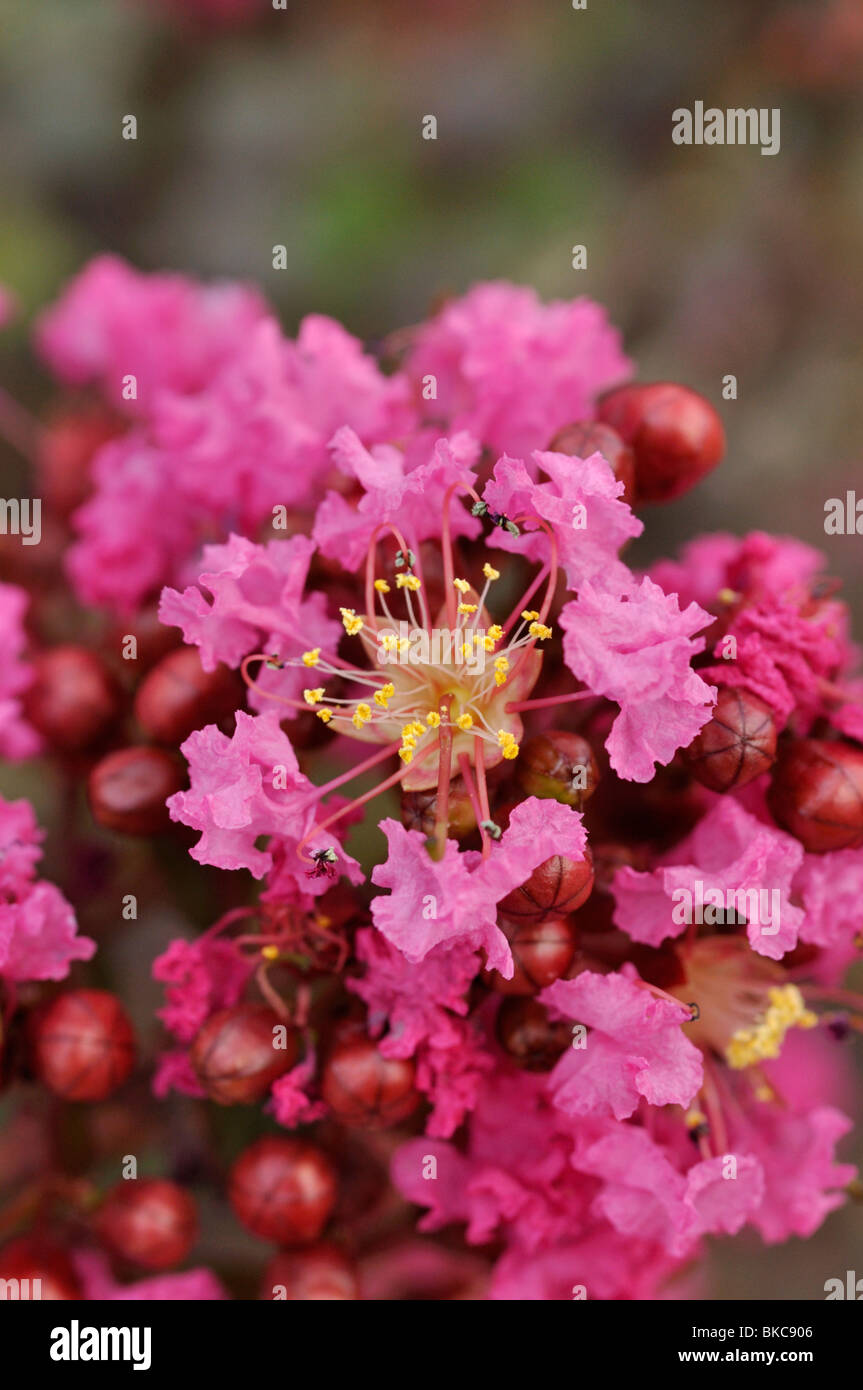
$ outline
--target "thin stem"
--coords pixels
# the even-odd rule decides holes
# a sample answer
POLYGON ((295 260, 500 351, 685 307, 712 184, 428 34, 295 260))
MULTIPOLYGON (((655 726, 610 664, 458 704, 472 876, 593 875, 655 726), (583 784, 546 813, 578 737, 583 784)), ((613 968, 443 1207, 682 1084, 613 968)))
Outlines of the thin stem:
POLYGON ((447 834, 449 823, 449 802, 452 762, 452 727, 449 721, 451 697, 449 692, 442 697, 439 705, 440 725, 439 746, 440 750, 436 804, 436 814, 431 851, 432 859, 441 860, 445 854, 447 834))
POLYGON ((551 707, 589 698, 597 698, 592 691, 585 690, 563 695, 506 703, 505 712, 509 713, 551 707))

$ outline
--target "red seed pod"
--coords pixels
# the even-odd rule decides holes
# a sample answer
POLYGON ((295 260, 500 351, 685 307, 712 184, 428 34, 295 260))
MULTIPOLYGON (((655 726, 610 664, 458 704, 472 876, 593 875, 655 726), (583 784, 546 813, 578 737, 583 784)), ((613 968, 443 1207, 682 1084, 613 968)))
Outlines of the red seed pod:
POLYGON ((580 735, 566 731, 548 731, 529 738, 522 745, 516 769, 516 778, 525 795, 551 799, 580 809, 595 791, 599 778, 599 768, 590 743, 580 735))
POLYGON ((197 648, 185 646, 166 655, 146 676, 135 697, 134 712, 139 723, 148 735, 160 743, 178 746, 195 730, 210 724, 217 724, 238 708, 243 701, 244 686, 237 674, 220 663, 212 673, 203 670, 197 648))
POLYGON ((838 740, 801 739, 789 742, 780 752, 768 793, 768 805, 778 824, 796 837, 809 852, 818 853, 863 846, 863 750, 838 740))
POLYGON ((497 1013, 495 1028, 497 1038, 501 1046, 518 1066, 528 1071, 539 1072, 550 1071, 572 1040, 572 1026, 564 1021, 550 1019, 545 1007, 533 998, 510 997, 503 1001, 497 1013))
POLYGON ((695 778, 703 785, 720 794, 747 785, 772 765, 776 752, 777 733, 773 712, 765 702, 747 690, 720 686, 712 717, 684 752, 684 756, 695 778))
POLYGON ((557 432, 548 446, 549 451, 565 453, 585 460, 596 452, 601 453, 610 466, 616 479, 625 485, 621 500, 632 506, 634 497, 635 463, 633 452, 612 427, 600 421, 587 421, 567 425, 557 432))
POLYGON ((318 1238, 332 1211, 337 1195, 336 1175, 329 1160, 321 1150, 301 1141, 278 1137, 265 1137, 253 1144, 236 1160, 230 1172, 228 1196, 238 1219, 253 1233, 281 1245, 312 1243, 318 1238))
POLYGON ((499 925, 509 941, 515 967, 513 977, 507 981, 497 970, 491 973, 491 984, 501 994, 527 996, 535 994, 566 974, 573 962, 577 948, 577 932, 571 921, 565 918, 550 918, 541 922, 525 921, 511 922, 501 916, 499 925))
POLYGON ((123 1180, 110 1190, 96 1216, 96 1229, 101 1239, 116 1256, 147 1269, 160 1270, 171 1268, 186 1259, 197 1235, 197 1209, 192 1196, 176 1183, 163 1179, 123 1180))
POLYGON ((725 450, 725 437, 721 420, 711 404, 697 392, 676 383, 660 382, 623 386, 606 394, 598 403, 599 418, 614 428, 634 452, 636 502, 662 502, 683 495, 720 462, 725 450))
POLYGON ((82 1293, 76 1272, 65 1250, 40 1238, 25 1235, 9 1242, 0 1251, 0 1300, 37 1301, 59 1301, 80 1300, 82 1293))
POLYGON ((577 910, 588 898, 593 886, 593 864, 591 851, 588 846, 585 851, 585 858, 577 862, 560 855, 554 855, 537 867, 525 882, 505 897, 499 904, 501 914, 516 921, 539 923, 553 917, 561 917, 577 910))
POLYGON ((344 1253, 331 1244, 323 1243, 308 1249, 279 1253, 268 1263, 263 1276, 260 1295, 261 1300, 310 1301, 352 1301, 360 1298, 356 1268, 344 1253))
POLYGON ((51 747, 62 752, 78 752, 95 744, 108 730, 119 716, 121 696, 117 683, 101 658, 95 653, 81 646, 69 644, 56 647, 39 654, 33 662, 33 679, 23 698, 24 711, 29 721, 43 736, 51 747))
POLYGON ((67 516, 83 502, 91 490, 91 461, 98 449, 123 431, 124 425, 117 417, 100 408, 66 409, 54 416, 39 434, 36 464, 41 492, 51 510, 62 516, 67 516))
POLYGON ((322 1096, 339 1120, 346 1124, 367 1128, 385 1128, 399 1123, 414 1111, 421 1099, 414 1086, 415 1068, 411 1060, 383 1057, 372 1039, 362 1036, 350 1035, 338 1040, 329 1052, 323 1069, 321 1086, 322 1096))
POLYGON ((35 1074, 52 1092, 68 1101, 102 1101, 125 1082, 132 1070, 135 1059, 135 1040, 132 1025, 120 1001, 108 991, 89 989, 63 991, 30 1019, 32 1063, 35 1074))
POLYGON ((299 1052, 298 1033, 288 1026, 284 1048, 278 1045, 284 1035, 273 1030, 280 1029, 282 1022, 272 1008, 264 1004, 242 1003, 213 1014, 202 1027, 191 1048, 190 1059, 197 1075, 209 1098, 223 1105, 250 1104, 262 1099, 274 1081, 295 1065, 299 1052))
POLYGON ((136 836, 152 835, 166 830, 171 823, 166 803, 167 798, 182 788, 185 780, 182 766, 177 758, 161 748, 145 747, 130 747, 110 753, 100 760, 92 770, 88 782, 88 799, 94 819, 105 828, 136 836))
MULTIPOLYGON (((436 819, 437 787, 426 790, 401 792, 401 817, 403 825, 409 829, 416 829, 428 837, 433 833, 436 819)), ((456 776, 450 783, 448 807, 448 833, 451 838, 462 838, 476 829, 477 822, 471 801, 461 776, 456 776)))

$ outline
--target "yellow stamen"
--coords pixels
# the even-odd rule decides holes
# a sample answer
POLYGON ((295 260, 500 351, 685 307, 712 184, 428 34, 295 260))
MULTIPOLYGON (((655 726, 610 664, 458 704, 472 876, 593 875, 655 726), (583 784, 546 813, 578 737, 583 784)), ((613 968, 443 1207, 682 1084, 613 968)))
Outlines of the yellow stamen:
POLYGON ((381 578, 374 581, 374 587, 377 592, 385 594, 390 592, 390 586, 386 580, 381 578))
POLYGON ((486 579, 490 581, 497 580, 500 576, 500 572, 492 567, 490 563, 485 563, 483 567, 483 574, 486 579))
POLYGON ((421 587, 421 583, 418 577, 414 575, 401 573, 396 576, 397 589, 406 589, 412 592, 418 591, 421 587))
POLYGON ((535 621, 530 624, 528 631, 531 637, 538 640, 546 640, 550 638, 552 634, 552 628, 539 622, 535 621))
POLYGON ((775 1059, 779 1056, 788 1030, 793 1027, 811 1028, 817 1025, 817 1016, 807 1008, 799 990, 795 985, 790 984, 772 988, 768 991, 769 1005, 761 1021, 755 1027, 740 1029, 733 1034, 726 1049, 726 1058, 732 1069, 743 1069, 763 1060, 775 1059))
POLYGON ((325 691, 324 687, 310 689, 304 689, 303 694, 304 700, 309 706, 313 707, 323 699, 325 691))
POLYGON ((468 592, 471 586, 470 586, 469 582, 462 578, 455 578, 453 581, 454 586, 462 593, 468 592))
POLYGON ((261 955, 266 959, 272 961, 278 959, 280 953, 277 946, 270 944, 261 948, 261 955))
POLYGON ((340 612, 345 630, 349 636, 357 635, 362 629, 363 625, 363 619, 357 615, 353 609, 341 607, 340 612))
POLYGON ((316 711, 317 717, 325 724, 329 723, 333 716, 331 710, 325 708, 316 711))
POLYGON ((459 614, 468 615, 475 613, 477 610, 478 605, 465 603, 460 603, 457 610, 459 614))
POLYGON ((522 619, 528 622, 534 621, 539 619, 539 612, 532 610, 524 610, 521 614, 522 619))
POLYGON ((464 731, 470 730, 473 726, 474 721, 472 716, 466 712, 457 717, 455 722, 460 729, 464 731))
POLYGON ((435 710, 430 710, 426 716, 426 721, 429 728, 436 728, 440 726, 441 721, 439 712, 435 710))
POLYGON ((320 648, 315 648, 302 653, 302 660, 304 665, 309 668, 315 667, 318 663, 320 656, 320 648))

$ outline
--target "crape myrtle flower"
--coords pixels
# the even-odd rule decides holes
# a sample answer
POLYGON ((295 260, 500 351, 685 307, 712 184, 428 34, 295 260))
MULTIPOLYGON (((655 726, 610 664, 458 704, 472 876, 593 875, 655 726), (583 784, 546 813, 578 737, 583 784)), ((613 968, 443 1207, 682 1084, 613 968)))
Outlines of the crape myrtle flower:
POLYGON ((28 801, 9 802, 0 797, 0 978, 10 990, 16 983, 33 980, 61 980, 67 977, 72 961, 91 959, 96 943, 78 934, 75 912, 58 888, 50 882, 36 879, 36 865, 41 857, 40 841, 43 837, 28 801))
MULTIPOLYGON (((684 491, 721 450, 722 425, 709 403, 670 383, 611 391, 631 372, 603 311, 588 301, 542 305, 531 290, 483 284, 385 344, 386 367, 334 320, 310 315, 291 340, 253 289, 136 272, 110 256, 88 266, 39 322, 37 344, 61 382, 103 397, 94 408, 111 414, 85 479, 75 478, 69 573, 78 598, 134 625, 153 600, 192 674, 227 677, 225 705, 205 704, 171 736, 139 720, 165 759, 181 744, 189 784, 168 798, 171 819, 195 831, 192 860, 236 874, 237 902, 196 938, 172 940, 153 963, 167 1044, 150 1077, 153 1093, 255 1107, 291 1135, 257 1141, 233 1166, 230 1196, 239 1219, 258 1235, 295 1238, 297 1213, 269 1207, 271 1163, 290 1186, 311 1174, 318 1192, 302 1216, 316 1240, 334 1205, 339 1166, 363 1151, 362 1129, 398 1128, 392 1180, 425 1213, 424 1232, 459 1222, 470 1245, 492 1248, 467 1276, 492 1299, 680 1297, 708 1239, 754 1228, 767 1242, 809 1235, 845 1197, 855 1171, 835 1156, 847 1130, 841 1038, 863 1028, 863 1000, 841 983, 858 954, 863 831, 855 795, 862 713, 847 611, 815 551, 787 537, 708 535, 643 576, 627 565, 624 547, 644 529, 629 500, 684 491), (693 407, 710 436, 709 458, 690 452, 681 402, 693 407), (663 800, 680 795, 682 815, 665 818, 663 800)), ((59 979, 93 951, 59 892, 35 879, 40 837, 28 804, 0 803, 0 965, 5 1013, 20 981, 59 979)), ((10 656, 0 691, 2 752, 25 757, 39 748, 20 711, 26 684, 23 590, 0 587, 10 656)), ((205 1269, 117 1286, 102 1259, 83 1249, 78 1277, 86 1297, 222 1298, 222 1288, 205 1269)), ((335 1211, 345 1226, 355 1196, 349 1183, 335 1211)))

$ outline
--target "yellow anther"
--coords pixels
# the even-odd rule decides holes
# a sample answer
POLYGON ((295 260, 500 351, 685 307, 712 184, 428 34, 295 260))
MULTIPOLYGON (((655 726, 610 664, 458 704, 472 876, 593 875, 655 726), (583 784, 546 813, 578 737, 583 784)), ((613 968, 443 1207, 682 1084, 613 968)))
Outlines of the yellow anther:
POLYGON ((310 689, 304 689, 303 694, 304 699, 307 704, 312 707, 321 701, 325 692, 325 687, 310 689))
POLYGON ((399 573, 396 577, 397 588, 402 589, 406 589, 412 592, 418 591, 421 587, 421 582, 416 575, 399 573))
POLYGON ((521 614, 522 619, 528 622, 534 621, 539 618, 539 612, 532 610, 524 610, 521 614))
POLYGON ((788 985, 772 988, 768 991, 769 1005, 757 1026, 737 1030, 732 1036, 726 1050, 726 1057, 732 1069, 742 1069, 764 1060, 772 1060, 779 1056, 788 1030, 792 1027, 811 1028, 817 1025, 817 1016, 807 1008, 799 989, 794 985, 788 985))
POLYGON ((477 611, 478 605, 465 603, 460 603, 458 606, 458 613, 464 615, 469 615, 474 613, 477 611))
POLYGON ((315 667, 318 663, 320 656, 320 648, 315 648, 302 653, 302 660, 304 665, 309 668, 315 667))
POLYGON ((506 683, 507 677, 504 671, 499 669, 494 674, 495 684, 499 687, 506 683))
POLYGON ((399 756, 402 761, 408 764, 413 760, 413 749, 408 746, 404 746, 399 749, 399 756))
POLYGON ((483 574, 486 579, 490 581, 496 580, 500 577, 500 573, 496 568, 492 567, 490 563, 486 562, 483 567, 483 574))
POLYGON ((380 578, 374 581, 374 587, 377 592, 384 594, 390 592, 390 586, 385 579, 380 578))
POLYGON ((518 757, 520 749, 518 744, 514 741, 506 745, 502 750, 504 759, 509 760, 513 760, 518 757))
POLYGON ((455 578, 453 581, 454 586, 462 593, 466 593, 470 590, 470 586, 469 582, 462 578, 455 578))
POLYGON ((342 607, 340 612, 345 630, 349 636, 357 635, 362 630, 363 624, 363 619, 357 615, 353 609, 342 607))
POLYGON ((325 708, 316 711, 316 715, 322 722, 326 724, 330 722, 333 716, 331 710, 325 708))
POLYGON ((488 636, 495 641, 499 640, 503 635, 503 628, 498 624, 492 624, 488 629, 488 636))
POLYGON ((387 633, 380 636, 380 644, 385 652, 389 652, 393 651, 397 648, 398 640, 395 634, 387 633))
POLYGON ((528 631, 530 636, 537 640, 548 640, 552 635, 552 631, 551 627, 536 621, 530 624, 528 631))
POLYGON ((395 688, 392 683, 388 683, 374 693, 374 702, 379 708, 387 709, 389 699, 392 698, 395 692, 395 688))
POLYGON ((426 716, 426 722, 429 728, 436 728, 440 726, 441 720, 439 712, 435 710, 430 710, 426 716))
POLYGON ((494 665, 495 669, 504 671, 508 670, 510 664, 508 658, 504 654, 495 659, 494 665))
POLYGON ((352 718, 353 726, 359 729, 371 720, 372 716, 372 710, 369 704, 362 702, 357 706, 352 718))
POLYGON ((455 722, 460 729, 464 731, 470 730, 473 726, 474 721, 472 716, 466 712, 457 717, 455 722))
POLYGON ((686 1112, 685 1119, 685 1125, 688 1130, 693 1130, 708 1124, 706 1115, 696 1109, 692 1109, 686 1112))
POLYGON ((721 603, 728 605, 733 604, 739 600, 741 596, 731 588, 725 587, 718 591, 717 597, 721 603))
POLYGON ((266 959, 272 961, 278 959, 280 953, 277 946, 270 944, 261 948, 261 955, 266 959))

